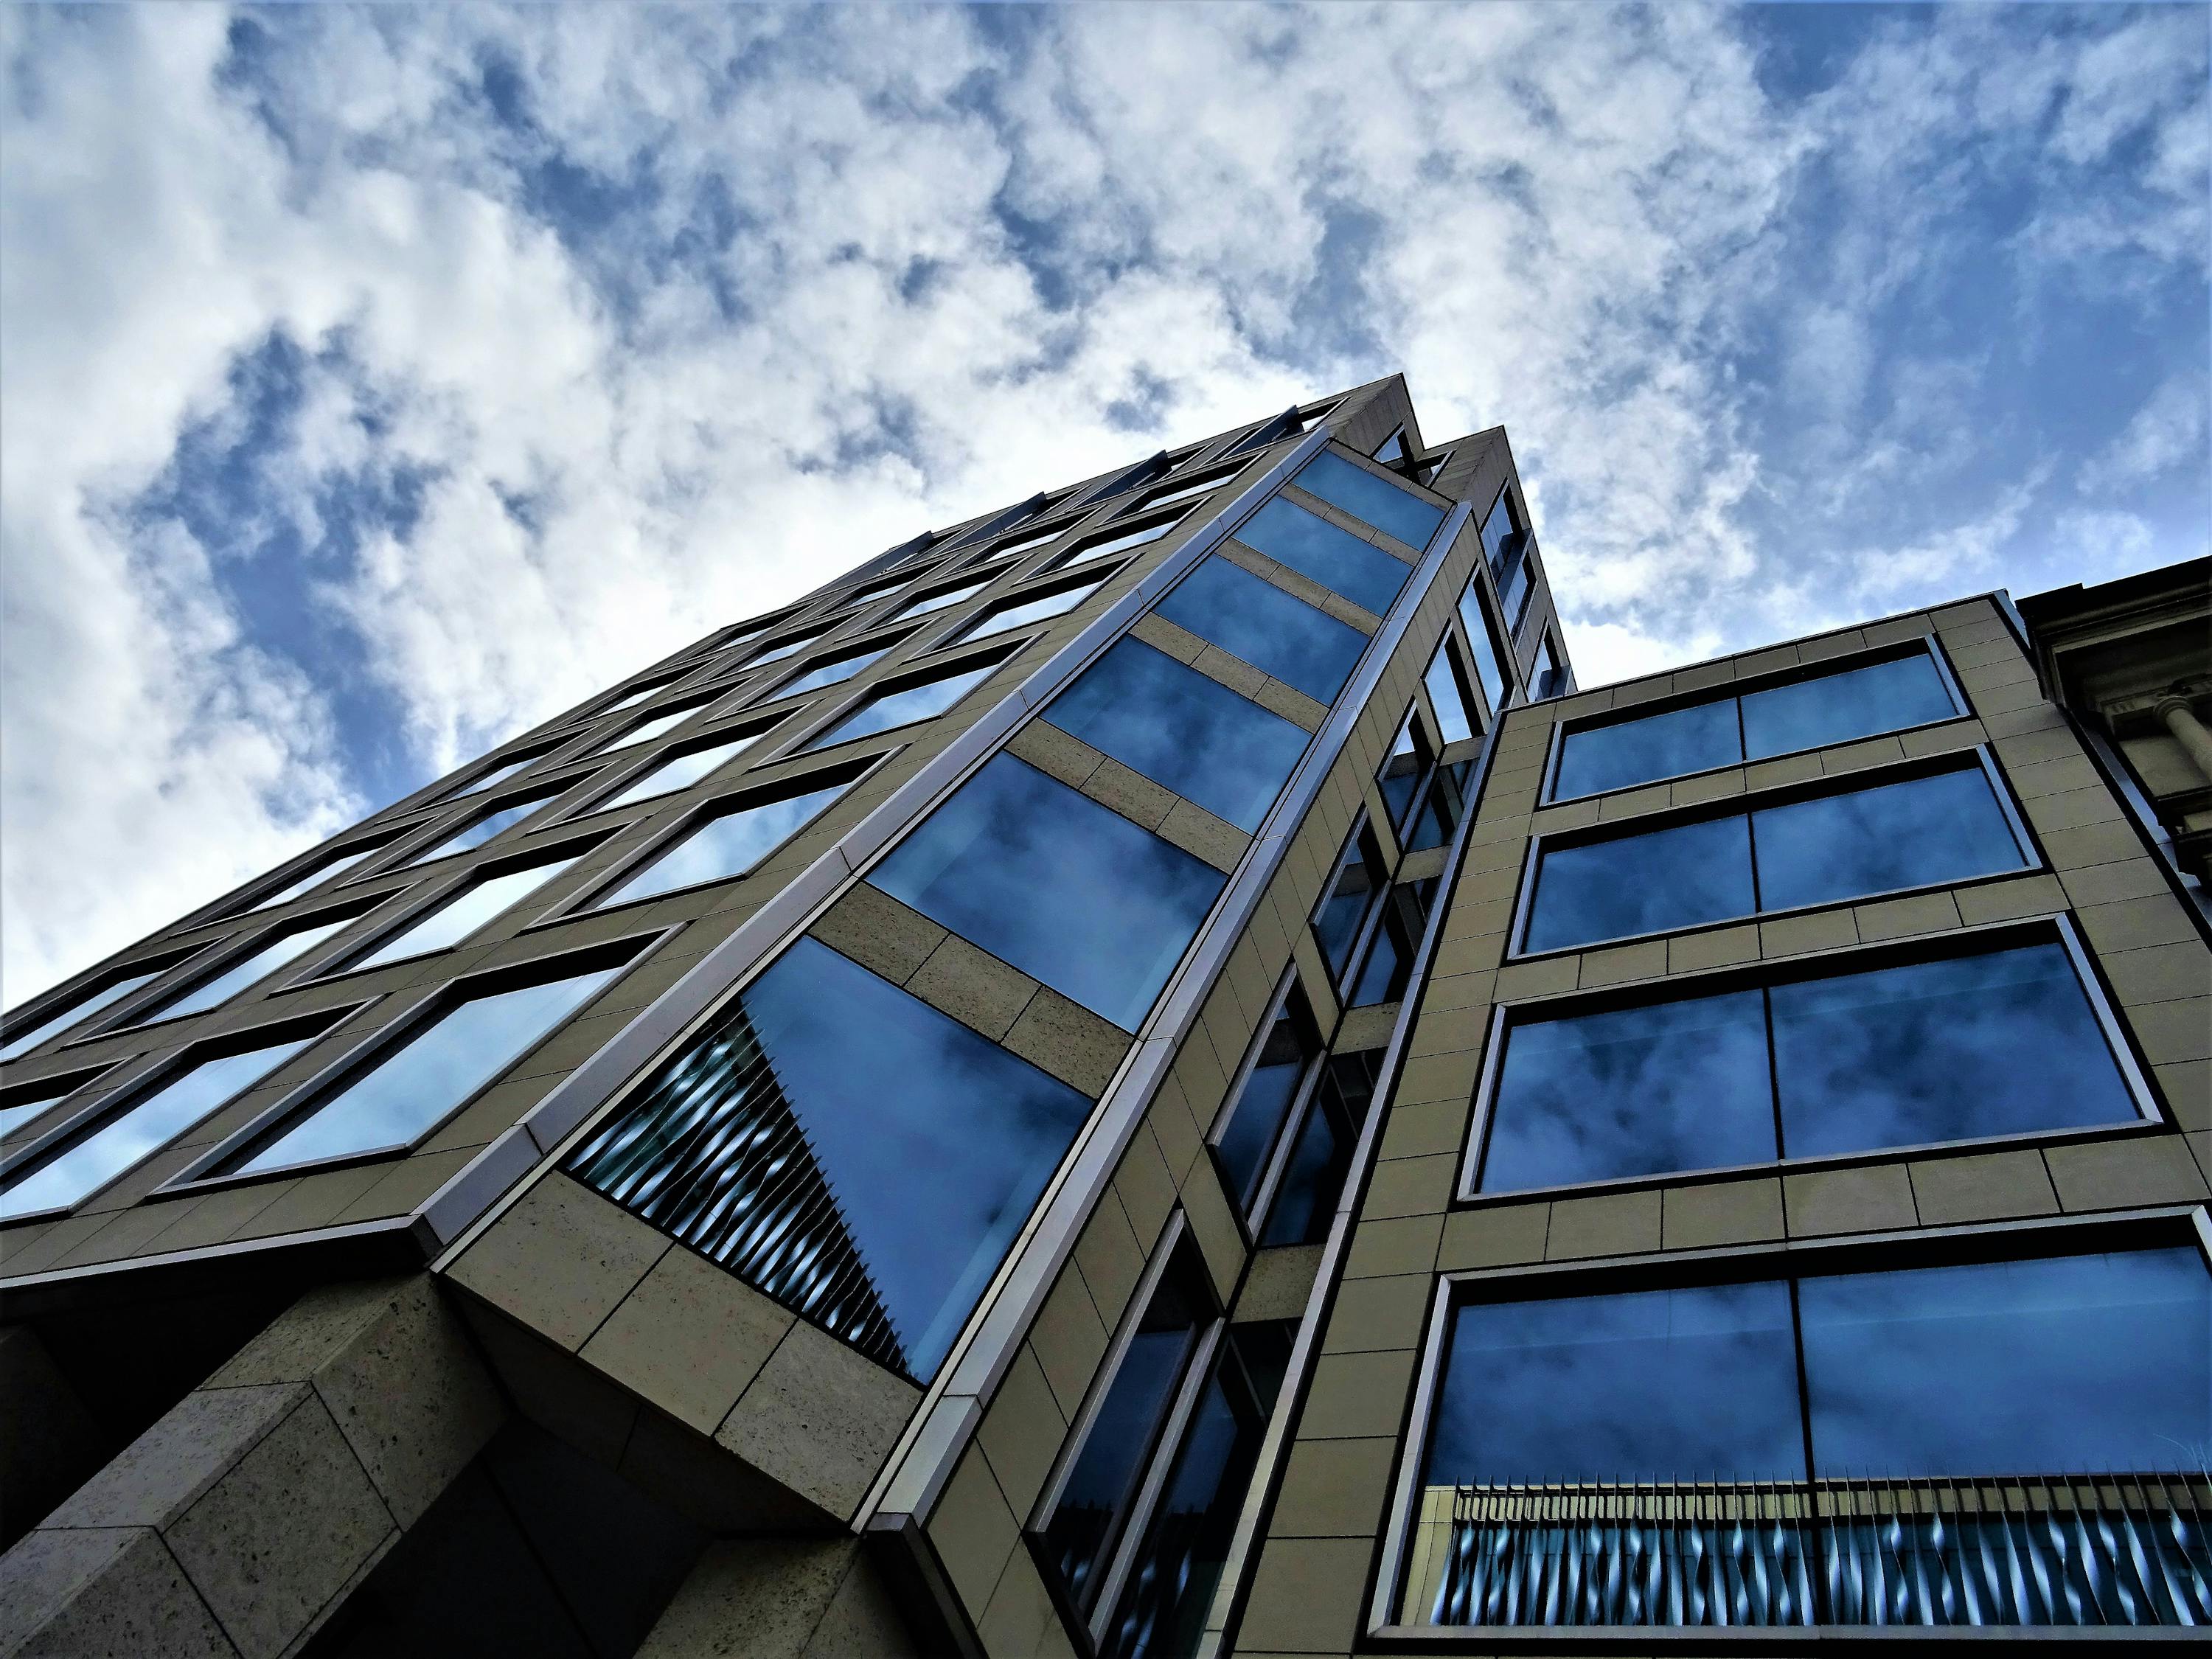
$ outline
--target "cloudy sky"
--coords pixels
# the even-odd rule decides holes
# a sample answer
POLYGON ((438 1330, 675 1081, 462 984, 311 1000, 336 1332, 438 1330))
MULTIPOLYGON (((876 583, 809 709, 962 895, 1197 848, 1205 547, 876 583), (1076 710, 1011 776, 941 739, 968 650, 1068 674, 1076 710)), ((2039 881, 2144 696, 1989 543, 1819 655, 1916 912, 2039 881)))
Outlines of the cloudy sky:
POLYGON ((0 13, 0 999, 10 1004, 719 623, 767 607, 921 530, 1395 368, 1407 372, 1431 435, 1509 425, 1585 684, 1967 591, 2101 579, 2207 550, 2207 11, 2195 7, 1611 9, 1592 4, 924 9, 331 8, 258 11, 171 4, 0 13))

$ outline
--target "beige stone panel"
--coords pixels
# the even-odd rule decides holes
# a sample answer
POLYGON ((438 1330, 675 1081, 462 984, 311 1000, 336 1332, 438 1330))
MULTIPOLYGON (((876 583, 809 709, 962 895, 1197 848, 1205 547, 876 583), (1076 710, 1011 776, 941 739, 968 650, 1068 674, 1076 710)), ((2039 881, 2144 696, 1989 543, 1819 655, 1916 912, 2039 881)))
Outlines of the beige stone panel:
POLYGON ((987 1609, 1001 1573, 1018 1540, 1018 1524, 998 1487, 979 1449, 970 1448, 955 1470, 927 1527, 929 1537, 957 1594, 972 1618, 980 1620, 987 1609))
POLYGON ((1963 924, 1973 926, 2028 916, 2056 914, 2067 908, 2067 895, 2057 878, 2045 873, 1954 890, 1952 896, 1963 924))
POLYGON ((1668 941, 1661 938, 1611 949, 1588 951, 1582 955, 1578 983, 1583 989, 1658 977, 1668 972, 1668 941))
POLYGON ((1042 719, 1030 720, 1018 731, 1006 745, 1008 750, 1071 787, 1080 788, 1105 757, 1102 753, 1042 719))
POLYGON ((1917 1160, 1909 1169, 1918 1215, 1922 1224, 1934 1226, 2056 1213, 2059 1205, 2040 1153, 2030 1148, 1971 1156, 1917 1160))
POLYGON ((1278 1538, 1316 1537, 1372 1538, 1382 1523, 1395 1453, 1395 1439, 1378 1437, 1371 1439, 1303 1440, 1292 1446, 1271 1529, 1278 1538))
POLYGON ((1515 1002, 1574 990, 1578 981, 1581 957, 1571 955, 1510 963, 1498 970, 1495 993, 1498 1000, 1515 1002))
POLYGON ((1722 659, 1678 670, 1673 675, 1672 690, 1674 694, 1686 694, 1729 685, 1739 676, 1740 665, 1734 659, 1722 659))
POLYGON ((1957 928, 1960 924, 1960 911, 1950 892, 1936 892, 1855 907, 1855 921, 1859 939, 1864 943, 1957 928))
POLYGON ((1677 974, 1757 960, 1759 955, 1759 929, 1754 924, 1674 936, 1666 941, 1668 971, 1677 974))
POLYGON ((1094 1099, 1103 1095, 1131 1046, 1129 1034, 1049 988, 1041 986, 1005 1037, 1005 1047, 1094 1099))
POLYGON ((1066 1640, 1052 1599, 1031 1558, 1024 1549, 1012 1551, 978 1627, 978 1634, 991 1659, 1027 1659, 1049 1650, 1044 1645, 1048 1632, 1066 1640))
POLYGON ((1082 789, 1086 795, 1139 825, 1156 832, 1177 802, 1176 795, 1115 759, 1103 757, 1082 789))
POLYGON ((449 1270, 453 1280, 507 1314, 571 1351, 576 1351, 672 1246, 668 1237, 568 1177, 556 1172, 539 1181, 473 1243, 449 1270))
POLYGON ((920 1390, 834 1338, 800 1321, 794 1323, 716 1431, 714 1440, 758 1471, 833 1516, 850 1517, 922 1398, 920 1390))
POLYGON ((2212 1060, 2198 1060, 2155 1066, 2153 1071, 2159 1089, 2176 1123, 2190 1131, 2212 1130, 2212 1060))
POLYGON ((1074 1255, 1100 1319, 1110 1328, 1118 1322, 1143 1272, 1146 1259, 1117 1195, 1110 1186, 1097 1202, 1078 1239, 1074 1255))
POLYGON ((1884 736, 1820 751, 1822 774, 1832 776, 1900 762, 1905 757, 1902 744, 1895 736, 1884 736))
POLYGON ((1911 758, 1955 752, 1985 742, 1988 734, 1980 722, 1971 719, 1961 719, 1930 727, 1909 731, 1898 734, 1904 753, 1911 758))
POLYGON ((1357 1632, 1374 1540, 1271 1538, 1262 1550, 1237 1643, 1237 1653, 1342 1654, 1349 1651, 1357 1632))
POLYGON ((1073 1419, 1108 1345, 1109 1333, 1097 1312, 1079 1273, 1070 1263, 1033 1322, 1028 1339, 1064 1416, 1073 1419))
POLYGON ((1231 1300, 1244 1268, 1248 1253, 1238 1221, 1209 1164, 1198 1165, 1180 1194, 1192 1237, 1206 1262, 1217 1298, 1224 1307, 1231 1300))
POLYGON ((1747 789, 1753 792, 1817 779, 1823 775, 1820 754, 1813 752, 1752 763, 1745 767, 1745 775, 1747 789))
POLYGON ((238 1659, 234 1647, 159 1535, 149 1528, 33 1532, 0 1559, 0 1632, 5 1632, 11 1659, 75 1659, 76 1655, 161 1656, 161 1659, 238 1659))
POLYGON ((2118 1000, 2127 1006, 2202 997, 2212 992, 2212 958, 2200 943, 2193 941, 2100 955, 2100 961, 2118 1000))
POLYGON ((1665 783, 1606 795, 1601 804, 1601 822, 1609 823, 1664 809, 1671 804, 1671 787, 1665 783))
POLYGON ((1778 1240, 1786 1235, 1780 1180, 1772 1177, 1669 1188, 1662 1194, 1662 1240, 1667 1249, 1693 1249, 1778 1240))
POLYGON ((1662 1247, 1662 1194, 1656 1190, 1624 1193, 1553 1201, 1547 1243, 1547 1259, 1556 1261, 1654 1251, 1662 1247))
POLYGON ((2027 799, 2021 804, 2027 819, 2040 836, 2102 823, 2124 823, 2125 816, 2117 798, 2101 786, 2027 799))
POLYGON ((1389 1160, 1377 1164, 1361 1211, 1364 1217, 1380 1218, 1442 1212, 1449 1205, 1458 1160, 1456 1153, 1389 1160))
POLYGON ((1600 822, 1603 805, 1598 798, 1583 798, 1540 811, 1531 817, 1532 834, 1553 835, 1587 827, 1600 822))
POLYGON ((2206 1182, 2179 1135, 2159 1135, 2047 1147, 2044 1157, 2061 1203, 2068 1212, 2201 1200, 2208 1195, 2206 1182))
POLYGON ((1407 1104, 1438 1100, 1464 1100, 1471 1095, 1480 1070, 1480 1054, 1474 1049, 1461 1049, 1449 1053, 1407 1060, 1401 1071, 1395 1098, 1407 1104))
POLYGON ((1498 975, 1492 971, 1433 975, 1423 997, 1419 1018, 1424 1022, 1449 1015, 1458 1015, 1474 1020, 1482 1019, 1496 990, 1498 975))
POLYGON ((1538 1201, 1456 1211, 1447 1217, 1436 1264, 1440 1272, 1459 1272, 1535 1262, 1545 1259, 1552 1206, 1548 1201, 1538 1201))
POLYGON ((1404 1351, 1324 1354, 1315 1363, 1312 1382, 1297 1431, 1301 1441, 1396 1436, 1416 1357, 1410 1348, 1404 1351))
POLYGON ((855 884, 810 928, 812 936, 896 983, 903 984, 938 946, 948 932, 866 882, 855 884))
POLYGON ((1670 786, 1671 804, 1677 807, 1700 805, 1742 794, 1746 790, 1745 775, 1741 768, 1710 773, 1675 782, 1670 786))
POLYGON ((2008 768, 2006 775, 2015 793, 2024 799, 2064 794, 2091 788, 2103 788, 2103 782, 2093 763, 2077 753, 2052 760, 2008 768))
POLYGON ((2121 860, 2063 872, 2057 878, 2068 898, 2075 905, 2087 906, 2118 902, 2172 890, 2158 864, 2148 856, 2133 856, 2121 860))
POLYGON ((2100 954, 2197 941, 2198 934, 2179 901, 2166 891, 2138 898, 2084 907, 2077 912, 2077 921, 2083 934, 2100 954))
POLYGON ((2142 850, 2130 826, 2116 819, 2046 832, 2040 836, 2049 862, 2060 872, 2140 857, 2142 850))
POLYGON ((1038 989, 1036 981, 962 938, 948 933, 907 981, 906 989, 928 1004, 995 1042, 1004 1039, 1038 989))
POLYGON ((1431 1273, 1418 1273, 1360 1281, 1357 1293, 1339 1296, 1332 1310, 1322 1351, 1331 1353, 1393 1351, 1417 1346, 1436 1280, 1431 1273))
POLYGON ((1759 923, 1763 956, 1771 957, 1841 948, 1858 942, 1855 915, 1850 908, 1837 908, 1781 918, 1759 923))
POLYGON ((1449 1153, 1455 1158, 1467 1135, 1470 1112, 1468 1103, 1444 1101, 1392 1108, 1385 1124, 1381 1146, 1381 1156, 1386 1160, 1418 1158, 1425 1155, 1449 1153))
POLYGON ((1345 1278, 1364 1279, 1431 1271, 1435 1264, 1443 1218, 1431 1215, 1411 1218, 1361 1220, 1353 1231, 1352 1245, 1346 1260, 1345 1278))
POLYGON ((1132 1137, 1114 1178, 1113 1189, 1120 1200, 1137 1241, 1148 1257, 1175 1206, 1177 1191, 1197 1173, 1198 1163, 1194 1159, 1180 1178, 1170 1172, 1156 1138, 1150 1138, 1142 1128, 1132 1137))
POLYGON ((1802 1237, 1911 1227, 1917 1223, 1909 1176, 1904 1166, 1873 1165, 1790 1174, 1784 1177, 1785 1209, 1790 1237, 1802 1237))
POLYGON ((1066 1437, 1067 1423, 1031 1350, 1025 1345, 1018 1349, 982 1420, 977 1437, 1001 1491, 1018 1514, 1026 1514, 1041 1492, 1066 1437))
POLYGON ((668 1250, 582 1347, 581 1357, 659 1408, 702 1434, 713 1434, 793 1324, 793 1316, 711 1262, 680 1246, 668 1250))

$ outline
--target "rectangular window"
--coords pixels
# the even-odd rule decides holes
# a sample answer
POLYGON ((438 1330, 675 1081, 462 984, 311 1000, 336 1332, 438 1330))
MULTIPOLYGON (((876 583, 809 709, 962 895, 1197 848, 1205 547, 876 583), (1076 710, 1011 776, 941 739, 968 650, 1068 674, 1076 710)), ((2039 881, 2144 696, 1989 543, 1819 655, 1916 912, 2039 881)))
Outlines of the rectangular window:
POLYGON ((508 760, 481 774, 452 793, 452 799, 479 793, 515 775, 531 764, 538 756, 533 753, 508 760))
POLYGON ((1502 490, 1482 524, 1480 537, 1502 605, 1509 640, 1517 635, 1533 591, 1528 554, 1529 533, 1512 505, 1510 490, 1502 490))
POLYGON ((1555 641, 1547 630, 1540 641, 1531 672, 1534 701, 1546 700, 1568 695, 1573 690, 1571 672, 1559 665, 1555 641))
POLYGON ((1466 684, 1448 635, 1439 645, 1425 673, 1424 683, 1444 744, 1472 739, 1483 729, 1478 706, 1466 684))
POLYGON ((1000 665, 996 659, 872 692, 848 715, 803 746, 803 752, 823 749, 932 718, 948 711, 968 692, 988 678, 1000 665))
POLYGON ((133 1024, 173 1018, 206 1011, 267 977, 353 922, 362 913, 357 904, 343 915, 328 919, 312 917, 278 930, 243 957, 191 988, 139 1012, 133 1024))
POLYGON ((1440 1626, 2197 1626, 2204 1622, 2212 1552, 2199 1525, 2203 1447, 2212 1440, 2212 1282, 2199 1249, 2184 1247, 1895 1269, 1507 1303, 1465 1302, 1452 1312, 1425 1443, 1399 1621, 1440 1626))
POLYGON ((924 594, 909 602, 887 620, 894 622, 916 617, 957 605, 979 592, 995 578, 995 572, 979 580, 972 580, 954 586, 924 594))
POLYGON ((1504 1021, 1486 1111, 1480 1190, 1501 1192, 2137 1121, 2142 1112, 2065 943, 2051 941, 1636 1005, 1504 1021))
POLYGON ((1255 831, 1310 740, 1304 730, 1140 641, 1126 637, 1116 642, 1047 707, 1043 717, 1057 727, 1248 832, 1255 831))
POLYGON ((346 965, 348 971, 359 970, 444 949, 459 943, 525 901, 576 863, 581 852, 501 872, 475 881, 368 953, 346 965))
POLYGON ((816 627, 782 640, 748 659, 744 667, 750 669, 787 659, 799 653, 832 630, 830 625, 816 627))
POLYGON ((622 807, 690 787, 757 745, 765 733, 765 728, 738 738, 681 751, 650 769, 620 793, 588 809, 593 812, 622 807))
POLYGON ((1395 465, 1402 464, 1407 458, 1405 431, 1402 426, 1395 429, 1373 453, 1373 459, 1382 464, 1395 465))
POLYGON ((1740 813, 1600 838, 1540 842, 1522 950, 1534 952, 1687 927, 1734 917, 1873 896, 2032 867, 2033 861, 1985 768, 1970 760, 1918 777, 1843 790, 1740 813))
POLYGON ((822 812, 850 787, 851 779, 781 798, 764 799, 756 794, 721 805, 665 846, 655 857, 595 903, 593 908, 606 908, 671 891, 744 875, 822 812))
POLYGON ((1479 679, 1492 719, 1504 706, 1510 684, 1502 669, 1496 634, 1490 623, 1487 603, 1481 595, 1480 579, 1471 580, 1456 605, 1474 655, 1479 679))
POLYGON ((1267 1219, 1259 1241, 1263 1247, 1294 1246, 1325 1241, 1348 1174, 1360 1130, 1372 1101, 1379 1054, 1365 1051, 1332 1057, 1326 1064, 1296 1129, 1288 1159, 1265 1203, 1267 1219))
POLYGON ((592 1132, 566 1165, 575 1177, 878 1362, 921 1380, 933 1376, 1091 1109, 1085 1096, 811 939, 802 937, 743 991, 735 1005, 664 1064, 626 1106, 592 1132))
POLYGON ((1105 579, 1103 575, 1092 580, 1039 595, 1012 599, 987 610, 981 617, 957 636, 963 641, 989 637, 1062 614, 1077 608, 1092 594, 1105 579))
POLYGON ((34 1024, 15 1030, 0 1048, 0 1060, 12 1060, 64 1030, 87 1019, 147 985, 175 963, 173 958, 156 966, 129 970, 81 994, 34 1024))
POLYGON ((992 548, 987 556, 994 560, 1015 558, 1055 541, 1071 527, 1074 520, 1070 519, 1041 532, 1028 535, 1011 543, 992 548))
POLYGON ((1376 775, 1376 787, 1386 806, 1394 835, 1401 837, 1434 764, 1434 754, 1419 723, 1418 708, 1409 708, 1376 775))
POLYGON ((222 1055, 188 1060, 183 1069, 111 1112, 26 1170, 11 1174, 0 1194, 0 1219, 10 1219, 76 1205, 210 1116, 307 1046, 312 1036, 222 1055))
POLYGON ((0 1106, 0 1138, 13 1137, 52 1110, 56 1105, 100 1075, 98 1069, 44 1079, 24 1089, 10 1092, 0 1106))
POLYGON ((1135 514, 1186 501, 1210 492, 1234 478, 1243 469, 1233 466, 1213 471, 1196 478, 1182 482, 1171 481, 1145 495, 1126 512, 1135 514))
POLYGON ((1222 872, 1009 754, 997 755, 931 814, 872 873, 873 884, 1127 1031, 1139 1025, 1225 882, 1222 872))
POLYGON ((1347 1007, 1369 1006, 1399 1000, 1404 994, 1437 883, 1435 878, 1391 886, 1374 927, 1359 970, 1346 995, 1347 1007))
POLYGON ((1363 821, 1348 838, 1310 921, 1316 940, 1334 978, 1341 982, 1366 933, 1368 925, 1388 885, 1387 870, 1370 830, 1363 821))
POLYGON ((1204 559, 1155 607, 1158 615, 1322 703, 1333 702, 1367 645, 1366 635, 1215 554, 1204 559))
POLYGON ((1965 713, 1927 646, 1897 658, 1820 674, 1739 696, 1727 696, 1660 713, 1571 729, 1564 736, 1550 795, 1555 800, 1578 797, 1958 718, 1965 713))
POLYGON ((1437 768, 1431 776, 1428 789, 1419 806, 1416 818, 1405 841, 1405 850, 1410 854, 1444 845, 1450 838, 1466 812, 1466 788, 1475 763, 1471 758, 1437 768))
POLYGON ((843 683, 885 655, 891 647, 885 646, 830 659, 775 689, 772 695, 779 698, 794 696, 843 683))
POLYGON ((706 699, 697 699, 653 716, 623 731, 600 745, 595 753, 602 753, 654 740, 672 731, 696 714, 705 706, 706 699))
POLYGON ((1071 550, 1048 563, 1047 569, 1061 570, 1162 540, 1182 522, 1183 515, 1178 514, 1133 528, 1118 529, 1078 543, 1071 550))
POLYGON ((479 847, 532 816, 557 793, 558 789, 548 789, 501 802, 465 821, 463 826, 441 841, 435 842, 408 860, 410 867, 479 847))
MULTIPOLYGON (((338 1158, 402 1152, 523 1057, 623 970, 618 963, 573 975, 500 989, 474 990, 462 980, 456 1000, 376 1053, 368 1065, 224 1160, 219 1173, 252 1175, 338 1158)), ((557 962, 536 966, 557 969, 557 962)))
POLYGON ((1291 501, 1279 497, 1269 501, 1234 531, 1235 539, 1280 564, 1304 575, 1380 617, 1413 573, 1409 565, 1291 501))
POLYGON ((1394 538, 1417 554, 1424 550, 1443 520, 1444 507, 1423 499, 1407 486, 1366 471, 1342 457, 1324 449, 1310 461, 1292 480, 1297 486, 1394 538))
POLYGON ((312 864, 307 870, 287 884, 243 908, 240 914, 272 908, 297 896, 337 875, 361 864, 388 842, 382 841, 348 850, 312 864))
POLYGON ((665 677, 639 686, 595 712, 595 715, 602 715, 637 706, 672 684, 676 677, 665 677))
POLYGON ((1226 1186, 1248 1216, 1255 1210, 1285 1127, 1294 1115, 1316 1074, 1324 1046, 1304 993, 1293 979, 1286 987, 1211 1140, 1226 1186))

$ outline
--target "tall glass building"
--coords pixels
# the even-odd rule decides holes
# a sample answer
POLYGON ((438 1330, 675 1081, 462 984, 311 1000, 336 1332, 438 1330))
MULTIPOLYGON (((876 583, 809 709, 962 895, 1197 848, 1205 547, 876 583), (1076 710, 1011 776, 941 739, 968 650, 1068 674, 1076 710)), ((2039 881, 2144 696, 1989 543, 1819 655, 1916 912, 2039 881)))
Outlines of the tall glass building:
POLYGON ((0 1650, 28 1654, 1144 1656, 1783 1650, 1834 1637, 1938 1643, 1972 1631, 2184 1638, 2212 1621, 2212 967, 2198 821, 2212 803, 2212 609, 2201 563, 2113 591, 1979 595, 1613 686, 1578 689, 1504 429, 1432 441, 1395 376, 913 538, 777 612, 732 624, 14 1011, 0 1024, 0 1650))

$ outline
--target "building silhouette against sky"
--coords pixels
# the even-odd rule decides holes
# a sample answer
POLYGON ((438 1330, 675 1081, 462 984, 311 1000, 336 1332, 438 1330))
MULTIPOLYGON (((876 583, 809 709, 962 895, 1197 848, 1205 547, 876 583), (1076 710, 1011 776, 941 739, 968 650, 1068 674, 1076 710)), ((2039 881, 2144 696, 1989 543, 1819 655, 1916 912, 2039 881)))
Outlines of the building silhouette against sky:
POLYGON ((1928 1638, 1970 1626, 2186 1633, 2212 1620, 2211 981, 2203 847, 2211 783, 2205 565, 2024 601, 1986 593, 1605 688, 1577 689, 1504 429, 1432 441, 1395 376, 913 539, 780 611, 726 628, 14 1011, 0 1029, 1 1651, 42 1654, 1265 1656, 1470 1652, 1793 1649, 1833 1626, 1928 1638))

